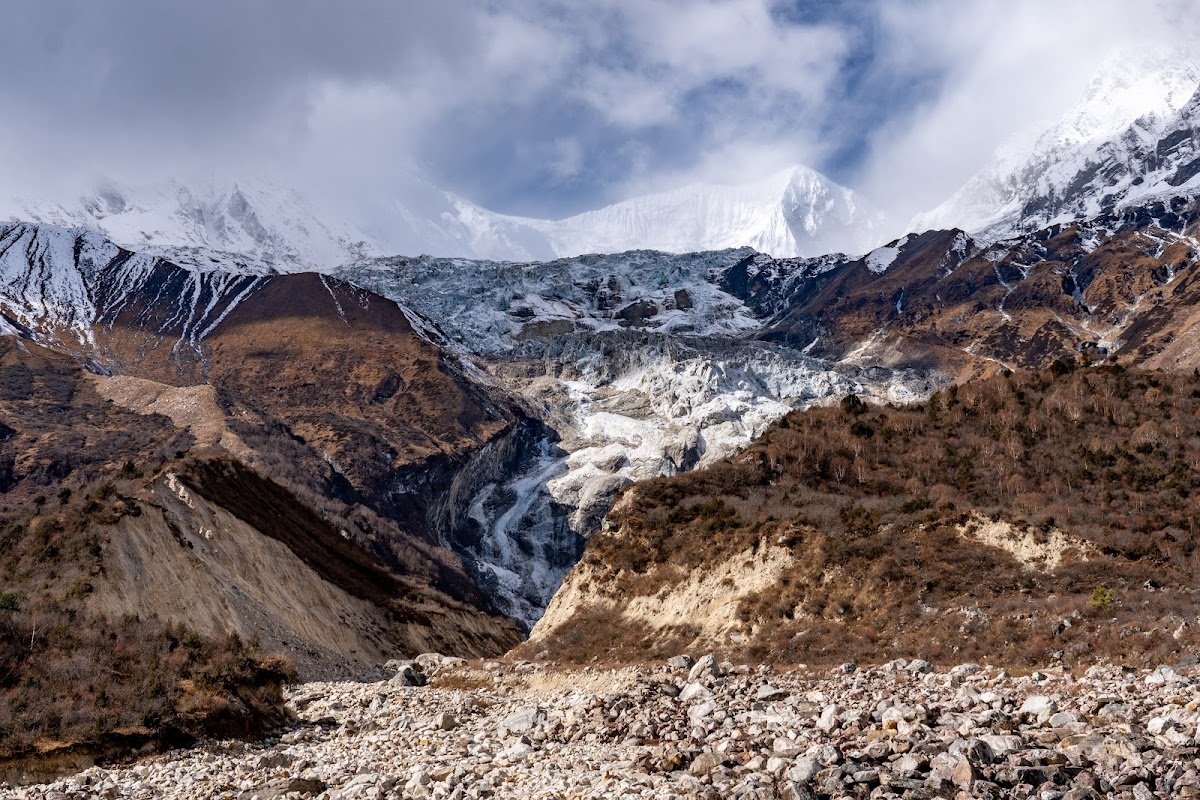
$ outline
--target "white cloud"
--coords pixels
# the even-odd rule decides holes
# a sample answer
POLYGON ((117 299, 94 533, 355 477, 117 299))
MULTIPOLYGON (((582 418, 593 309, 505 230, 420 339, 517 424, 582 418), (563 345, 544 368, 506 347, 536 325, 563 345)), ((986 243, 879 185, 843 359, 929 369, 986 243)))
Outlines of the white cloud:
POLYGON ((580 174, 584 160, 583 148, 578 140, 569 138, 562 138, 555 141, 552 149, 548 156, 547 167, 552 176, 559 182, 566 181, 580 174))
POLYGON ((939 90, 872 133, 872 151, 862 171, 861 188, 890 207, 898 222, 945 199, 986 163, 997 147, 1016 133, 1054 121, 1074 103, 1103 59, 1117 47, 1146 40, 1187 44, 1195 21, 1183 26, 1168 21, 1173 0, 1165 3, 1120 0, 979 0, 968 4, 950 0, 903 0, 879 5, 886 46, 875 68, 913 74, 932 71, 939 76, 939 90))
POLYGON ((830 167, 902 216, 940 201, 966 179, 1010 132, 1064 110, 1108 49, 1132 38, 1189 39, 1196 31, 1193 0, 849 0, 820 22, 787 23, 782 0, 382 0, 363 0, 333 15, 321 0, 214 0, 201 4, 137 0, 45 0, 9 8, 0 37, 0 71, 17 78, 0 83, 0 146, 7 155, 6 184, 41 191, 99 172, 141 180, 209 170, 232 175, 258 171, 338 197, 386 191, 390 181, 420 168, 504 212, 510 202, 549 216, 581 210, 580 205, 698 180, 725 182, 753 179, 797 162, 830 167))

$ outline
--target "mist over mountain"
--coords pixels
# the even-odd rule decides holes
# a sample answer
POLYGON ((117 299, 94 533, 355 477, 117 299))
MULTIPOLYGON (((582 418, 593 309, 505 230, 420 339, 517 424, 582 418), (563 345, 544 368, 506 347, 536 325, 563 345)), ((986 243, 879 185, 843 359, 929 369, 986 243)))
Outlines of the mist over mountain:
POLYGON ((14 197, 5 211, 11 218, 88 228, 130 248, 167 254, 176 260, 203 265, 208 250, 284 270, 327 269, 364 257, 399 255, 529 261, 596 253, 650 250, 678 253, 748 247, 782 258, 838 252, 862 253, 878 244, 882 219, 851 191, 804 167, 792 167, 766 179, 743 185, 694 184, 671 192, 639 197, 562 220, 537 220, 493 213, 414 175, 384 196, 368 201, 369 212, 362 220, 328 210, 306 193, 257 180, 221 180, 214 177, 190 183, 174 179, 152 186, 125 186, 109 181, 67 203, 14 197))
POLYGON ((999 149, 987 166, 938 207, 913 219, 909 227, 914 231, 958 227, 995 239, 1056 223, 1087 218, 1131 204, 1192 189, 1200 172, 1196 132, 1200 127, 1200 63, 1184 51, 1161 47, 1128 47, 1111 55, 1092 79, 1086 92, 1061 119, 1043 130, 1034 129, 1015 137, 999 149))

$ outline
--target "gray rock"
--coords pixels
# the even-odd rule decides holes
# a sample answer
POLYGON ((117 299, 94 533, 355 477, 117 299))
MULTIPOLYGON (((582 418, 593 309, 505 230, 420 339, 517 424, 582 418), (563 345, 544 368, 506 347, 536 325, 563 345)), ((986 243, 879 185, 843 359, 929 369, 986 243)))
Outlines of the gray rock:
POLYGON ((816 723, 816 727, 820 730, 826 733, 831 733, 839 727, 838 716, 842 709, 836 705, 830 705, 823 709, 816 723))
POLYGON ((785 690, 776 687, 769 684, 765 684, 756 691, 756 699, 762 701, 771 701, 783 699, 789 696, 789 692, 785 690))
POLYGON ((716 702, 709 700, 694 705, 688 709, 687 715, 692 722, 697 722, 703 719, 716 710, 717 706, 716 702))
POLYGON ((690 655, 683 654, 668 659, 666 663, 668 667, 675 670, 684 671, 688 670, 693 666, 694 662, 690 655))
POLYGON ((1169 684, 1174 683, 1180 680, 1178 673, 1171 667, 1167 665, 1160 665, 1149 675, 1145 679, 1145 683, 1151 686, 1169 684))
POLYGON ((981 739, 960 739, 951 744, 948 752, 964 756, 974 764, 992 764, 996 759, 995 754, 989 744, 981 739))
POLYGON ((390 682, 393 684, 410 687, 419 687, 426 685, 426 679, 423 673, 419 672, 412 664, 407 664, 400 667, 390 682))
POLYGON ((689 768, 689 772, 693 775, 699 777, 703 777, 708 775, 722 765, 722 759, 712 753, 700 753, 693 761, 689 768))
POLYGON ((928 762, 911 754, 904 754, 892 764, 892 768, 897 774, 907 777, 913 776, 927 767, 928 762))
POLYGON ((1043 695, 1032 695, 1025 699, 1017 713, 1042 722, 1048 721, 1057 709, 1057 703, 1053 698, 1043 695))
POLYGON ((840 749, 836 746, 832 744, 821 744, 813 749, 812 754, 815 759, 824 766, 832 766, 841 762, 843 757, 840 749))
POLYGON ((421 670, 427 675, 433 675, 437 670, 452 668, 466 663, 465 659, 434 653, 424 653, 416 657, 414 661, 421 670))
POLYGON ((776 756, 790 758, 798 755, 802 753, 806 750, 806 746, 800 741, 781 736, 774 739, 772 745, 772 750, 776 756))
POLYGON ((527 733, 542 724, 546 719, 546 712, 537 707, 530 706, 518 709, 510 714, 503 720, 498 729, 498 734, 503 738, 511 735, 527 733))
POLYGON ((818 796, 815 790, 810 786, 800 783, 792 781, 788 781, 782 790, 781 794, 784 800, 817 800, 818 796))
POLYGON ((792 767, 787 772, 787 778, 791 781, 802 784, 807 784, 812 783, 823 768, 821 762, 815 758, 807 756, 803 756, 796 759, 792 767))
POLYGON ((1079 716, 1071 712, 1058 712, 1053 714, 1049 717, 1048 724, 1052 727, 1057 728, 1076 723, 1079 721, 1079 716))
POLYGON ((788 758, 777 756, 773 756, 766 760, 765 770, 772 775, 778 776, 788 769, 792 761, 788 758))
POLYGON ((518 740, 503 751, 502 755, 510 761, 518 761, 524 759, 534 752, 533 746, 526 742, 518 740))
POLYGON ((262 771, 290 766, 294 762, 294 758, 286 752, 278 751, 270 751, 259 756, 254 762, 254 766, 256 770, 262 771))
POLYGON ((720 669, 714 655, 710 653, 703 656, 689 669, 688 679, 693 682, 714 677, 720 677, 720 669))
POLYGON ((1011 753, 1020 751, 1025 745, 1021 737, 1014 735, 1003 735, 987 734, 979 737, 979 740, 985 743, 991 750, 994 755, 997 759, 1003 759, 1011 753))

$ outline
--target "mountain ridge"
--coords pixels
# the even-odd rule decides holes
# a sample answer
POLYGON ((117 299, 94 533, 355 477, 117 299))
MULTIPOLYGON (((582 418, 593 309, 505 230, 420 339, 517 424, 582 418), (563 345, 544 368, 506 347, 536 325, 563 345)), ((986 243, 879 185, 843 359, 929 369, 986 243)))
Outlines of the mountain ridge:
POLYGON ((130 249, 204 270, 224 265, 245 270, 273 271, 326 270, 364 259, 398 254, 511 261, 543 261, 594 253, 651 250, 680 253, 749 246, 778 257, 813 256, 841 250, 861 252, 877 244, 875 230, 881 220, 854 193, 806 167, 796 166, 764 179, 733 185, 695 183, 667 192, 636 197, 561 220, 543 220, 492 212, 418 176, 409 176, 387 194, 364 201, 358 214, 336 213, 313 200, 310 194, 259 179, 222 179, 212 175, 192 181, 173 179, 151 185, 122 185, 108 179, 68 201, 12 198, 7 208, 9 219, 88 229, 130 249))
POLYGON ((1106 59, 1079 100, 1057 121, 1040 131, 1017 134, 997 150, 989 163, 939 206, 916 216, 908 227, 915 232, 958 227, 982 239, 994 241, 1059 223, 1086 218, 1193 189, 1200 169, 1197 140, 1200 127, 1200 62, 1182 51, 1157 47, 1121 49, 1106 59))

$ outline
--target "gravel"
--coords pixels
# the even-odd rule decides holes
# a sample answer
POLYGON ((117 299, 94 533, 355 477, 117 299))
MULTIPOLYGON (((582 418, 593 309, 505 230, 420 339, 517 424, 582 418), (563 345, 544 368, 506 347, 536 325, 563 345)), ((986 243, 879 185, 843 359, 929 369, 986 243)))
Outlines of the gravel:
POLYGON ((94 768, 46 786, 0 787, 0 796, 44 800, 68 798, 324 798, 328 800, 396 798, 615 798, 648 797, 749 798, 1036 798, 1043 800, 1200 797, 1200 686, 1190 667, 1139 672, 1099 665, 1078 676, 1056 670, 1016 676, 994 668, 968 664, 941 671, 900 660, 878 667, 776 672, 769 667, 736 667, 705 655, 635 668, 565 670, 548 665, 444 662, 427 658, 421 672, 436 673, 427 686, 405 678, 374 683, 313 683, 297 686, 288 695, 295 722, 277 737, 258 743, 215 742, 114 769, 94 768))

